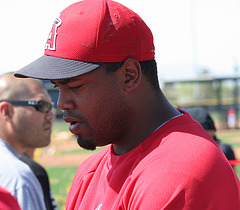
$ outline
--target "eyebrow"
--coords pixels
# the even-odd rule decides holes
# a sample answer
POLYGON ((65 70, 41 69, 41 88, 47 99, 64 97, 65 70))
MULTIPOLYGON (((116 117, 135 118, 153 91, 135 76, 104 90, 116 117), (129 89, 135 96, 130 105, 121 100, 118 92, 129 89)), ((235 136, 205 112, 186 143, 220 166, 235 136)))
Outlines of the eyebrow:
POLYGON ((69 79, 55 80, 50 80, 50 82, 54 84, 58 83, 62 85, 66 85, 66 84, 80 80, 82 79, 80 78, 67 78, 69 79))

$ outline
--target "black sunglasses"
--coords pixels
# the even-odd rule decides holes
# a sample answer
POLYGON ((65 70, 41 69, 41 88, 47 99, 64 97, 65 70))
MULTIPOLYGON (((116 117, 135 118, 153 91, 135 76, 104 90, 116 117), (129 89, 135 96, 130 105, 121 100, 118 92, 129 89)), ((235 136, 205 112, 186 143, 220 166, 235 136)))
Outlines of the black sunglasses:
POLYGON ((0 102, 4 102, 3 101, 10 103, 14 105, 29 106, 34 106, 37 111, 44 113, 48 113, 52 108, 54 104, 53 102, 49 103, 49 102, 43 100, 37 101, 21 101, 7 100, 4 100, 0 101, 0 102))

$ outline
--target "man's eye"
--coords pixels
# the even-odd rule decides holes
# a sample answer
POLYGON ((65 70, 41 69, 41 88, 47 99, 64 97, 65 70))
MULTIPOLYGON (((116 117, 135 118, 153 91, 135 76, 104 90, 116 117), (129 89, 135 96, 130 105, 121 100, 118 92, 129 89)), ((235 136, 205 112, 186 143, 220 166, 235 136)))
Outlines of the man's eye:
POLYGON ((75 86, 70 86, 69 89, 74 90, 80 89, 83 85, 79 85, 75 86))

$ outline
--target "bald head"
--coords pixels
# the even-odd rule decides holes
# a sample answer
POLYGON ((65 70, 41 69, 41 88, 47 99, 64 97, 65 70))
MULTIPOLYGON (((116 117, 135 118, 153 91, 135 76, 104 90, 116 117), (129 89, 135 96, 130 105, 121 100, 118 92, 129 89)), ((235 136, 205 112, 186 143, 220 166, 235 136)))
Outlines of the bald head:
POLYGON ((33 96, 34 92, 33 90, 36 88, 43 88, 43 85, 41 81, 36 79, 27 78, 23 79, 16 78, 13 74, 13 72, 10 72, 0 76, 0 100, 25 100, 30 98, 33 96))

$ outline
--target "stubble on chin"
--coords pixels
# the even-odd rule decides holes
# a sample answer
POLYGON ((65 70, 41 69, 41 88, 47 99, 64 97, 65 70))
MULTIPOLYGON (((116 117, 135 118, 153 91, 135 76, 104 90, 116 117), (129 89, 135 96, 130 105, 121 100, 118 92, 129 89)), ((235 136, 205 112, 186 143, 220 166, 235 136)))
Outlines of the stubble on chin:
POLYGON ((77 139, 78 145, 82 148, 88 150, 96 150, 96 145, 92 143, 92 141, 88 139, 86 139, 78 135, 75 135, 75 136, 77 139))

